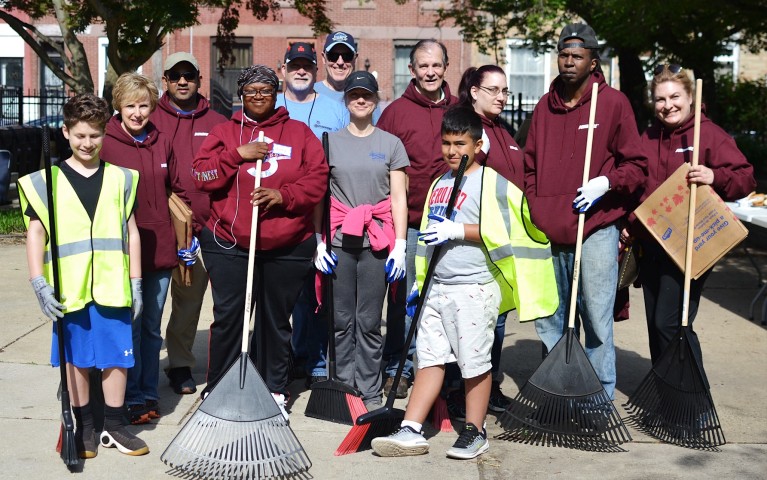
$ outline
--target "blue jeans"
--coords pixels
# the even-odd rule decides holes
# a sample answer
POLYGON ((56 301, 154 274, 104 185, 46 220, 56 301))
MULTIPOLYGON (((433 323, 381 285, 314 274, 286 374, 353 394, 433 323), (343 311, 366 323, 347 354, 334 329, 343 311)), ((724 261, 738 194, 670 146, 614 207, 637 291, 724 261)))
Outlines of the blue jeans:
MULTIPOLYGON (((617 257, 618 253, 619 230, 616 226, 610 225, 591 234, 583 243, 575 325, 575 331, 579 336, 581 320, 585 334, 585 352, 607 394, 613 399, 616 379, 615 352, 613 336, 613 310, 615 299, 618 271, 617 257)), ((566 331, 574 261, 574 246, 552 245, 552 252, 559 297, 559 305, 555 315, 535 321, 537 333, 550 352, 566 331)))
MULTIPOLYGON (((315 313, 317 306, 315 290, 315 275, 311 274, 306 280, 292 312, 292 325, 293 329, 292 340, 293 353, 295 357, 305 359, 304 369, 308 376, 327 376, 326 361, 326 356, 328 336, 328 326, 326 316, 315 313)), ((333 299, 323 299, 324 303, 333 299)))
MULTIPOLYGON (((406 261, 406 277, 404 282, 400 281, 397 287, 396 298, 391 295, 391 289, 388 290, 387 315, 387 329, 383 351, 383 359, 386 363, 385 368, 385 375, 391 378, 395 376, 406 337, 412 322, 412 318, 406 315, 405 309, 407 296, 415 280, 415 260, 418 236, 418 229, 408 227, 407 232, 406 261)), ((403 378, 409 379, 413 377, 413 360, 416 350, 416 340, 415 335, 408 349, 407 356, 403 371, 403 378)))
POLYGON ((161 322, 171 276, 172 270, 163 270, 152 272, 144 272, 142 281, 144 306, 141 316, 132 323, 133 343, 133 350, 135 361, 134 367, 127 371, 126 405, 144 404, 148 400, 158 400, 159 366, 160 362, 159 357, 163 340, 161 334, 161 322))

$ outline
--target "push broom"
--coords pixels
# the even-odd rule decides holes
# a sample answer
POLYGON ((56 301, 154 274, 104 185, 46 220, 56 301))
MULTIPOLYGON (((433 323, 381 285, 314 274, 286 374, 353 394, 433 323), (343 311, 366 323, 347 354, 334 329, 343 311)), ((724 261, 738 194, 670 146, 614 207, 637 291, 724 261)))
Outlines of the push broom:
MULTIPOLYGON (((313 383, 310 388, 310 394, 305 411, 305 415, 311 417, 351 426, 360 414, 367 412, 358 390, 338 380, 336 373, 336 360, 334 326, 333 274, 323 276, 325 314, 327 315, 328 327, 328 343, 327 360, 328 380, 313 383)), ((323 226, 325 230, 327 251, 330 255, 333 235, 330 225, 330 181, 328 176, 328 186, 325 198, 325 208, 323 214, 323 226)), ((328 133, 324 132, 322 136, 322 143, 326 159, 329 164, 329 152, 328 133)))
MULTIPOLYGON (((578 220, 567 331, 522 388, 509 407, 496 422, 506 430, 499 438, 526 443, 559 446, 597 451, 617 451, 617 445, 631 440, 630 436, 586 355, 575 333, 575 324, 585 213, 580 212, 578 220)), ((582 184, 586 185, 589 177, 598 91, 598 84, 594 83, 592 90, 584 169, 582 184)))
MULTIPOLYGON (((74 424, 71 407, 66 368, 66 360, 65 355, 63 317, 56 321, 60 368, 61 427, 56 449, 59 453, 65 465, 71 470, 80 463, 75 441, 74 424)), ((55 217, 55 207, 53 195, 53 184, 50 141, 50 129, 46 124, 42 129, 42 147, 44 158, 44 165, 46 177, 46 193, 48 210, 49 238, 51 255, 52 279, 55 300, 61 302, 61 297, 59 283, 59 253, 57 239, 55 217)))
MULTIPOLYGON (((178 471, 180 476, 213 479, 245 479, 282 478, 305 474, 311 466, 311 462, 283 416, 272 395, 248 355, 249 324, 251 313, 256 238, 259 206, 253 206, 249 248, 245 306, 243 323, 241 353, 172 441, 160 457, 162 461, 178 471)), ((255 188, 260 187, 262 160, 257 160, 255 170, 255 188)), ((259 132, 258 142, 263 142, 263 132, 259 132)))
MULTIPOLYGON (((371 448, 371 442, 373 438, 389 435, 398 428, 405 414, 403 410, 394 408, 397 388, 401 379, 408 352, 408 348, 403 348, 391 389, 384 406, 371 412, 359 416, 352 428, 334 453, 337 456, 353 453, 371 448)), ((442 249, 442 244, 434 247, 414 315, 404 345, 410 345, 413 340, 438 259, 442 249)), ((446 209, 445 218, 451 218, 457 196, 468 161, 468 156, 464 155, 455 174, 455 179, 446 209)))
MULTIPOLYGON (((633 422, 647 434, 666 442, 690 448, 711 449, 726 443, 705 375, 690 346, 688 321, 694 233, 697 184, 691 183, 690 188, 682 306, 681 326, 675 338, 669 345, 625 405, 633 422)), ((695 112, 692 166, 698 166, 702 93, 702 81, 698 78, 696 86, 695 112)))

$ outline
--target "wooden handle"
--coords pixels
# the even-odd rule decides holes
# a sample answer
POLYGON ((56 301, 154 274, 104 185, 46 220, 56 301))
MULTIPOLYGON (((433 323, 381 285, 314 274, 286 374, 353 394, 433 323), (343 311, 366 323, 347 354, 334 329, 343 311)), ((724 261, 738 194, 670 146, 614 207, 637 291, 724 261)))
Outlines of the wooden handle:
MULTIPOLYGON (((683 327, 688 326, 689 308, 689 302, 692 266, 693 246, 697 189, 697 184, 693 183, 688 187, 690 188, 686 245, 685 256, 684 281, 682 312, 682 317, 681 322, 683 327)), ((692 162, 691 166, 694 167, 698 165, 699 157, 700 130, 701 120, 702 86, 702 79, 696 80, 695 107, 695 113, 692 162)))
MULTIPOLYGON (((248 258, 248 265, 245 300, 245 310, 243 322, 243 329, 241 351, 243 354, 248 352, 249 327, 251 312, 255 253, 259 208, 257 205, 253 205, 248 258)), ((260 187, 261 181, 262 159, 257 159, 255 170, 255 183, 254 188, 260 187)), ((264 142, 264 132, 260 131, 258 137, 258 142, 264 142)))
MULTIPOLYGON (((568 328, 571 329, 575 327, 575 319, 580 271, 580 263, 585 221, 585 212, 580 212, 578 216, 578 222, 577 233, 574 257, 573 274, 569 309, 568 324, 568 328)), ((589 182, 590 169, 593 141, 593 135, 595 127, 595 120, 597 104, 599 84, 595 82, 592 87, 586 149, 582 183, 584 187, 589 182)))

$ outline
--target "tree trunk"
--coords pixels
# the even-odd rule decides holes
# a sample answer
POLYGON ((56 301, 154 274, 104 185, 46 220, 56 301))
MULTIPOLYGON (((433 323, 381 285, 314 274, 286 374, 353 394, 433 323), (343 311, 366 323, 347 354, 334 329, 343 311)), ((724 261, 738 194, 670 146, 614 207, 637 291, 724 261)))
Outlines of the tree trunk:
POLYGON ((106 75, 105 80, 104 89, 101 96, 109 103, 110 107, 112 106, 112 100, 113 96, 112 93, 113 87, 118 77, 118 76, 110 61, 110 63, 108 66, 106 75))
POLYGON ((645 77, 642 63, 637 52, 629 49, 622 49, 618 48, 616 51, 618 56, 620 71, 620 89, 628 98, 633 110, 637 124, 640 133, 645 130, 652 118, 652 111, 648 108, 646 100, 647 84, 645 77))

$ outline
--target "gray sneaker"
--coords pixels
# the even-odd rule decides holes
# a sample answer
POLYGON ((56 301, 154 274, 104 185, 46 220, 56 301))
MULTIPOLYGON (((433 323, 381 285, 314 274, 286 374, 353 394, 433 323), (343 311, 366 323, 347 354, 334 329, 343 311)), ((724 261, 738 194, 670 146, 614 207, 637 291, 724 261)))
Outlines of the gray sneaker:
POLYGON ((404 426, 392 434, 387 437, 379 437, 372 440, 371 445, 375 453, 383 457, 395 457, 419 455, 427 453, 429 449, 429 444, 421 433, 417 432, 408 426, 404 426))
POLYGON ((145 442, 131 433, 123 426, 118 429, 110 431, 104 430, 101 434, 100 441, 102 446, 107 448, 116 447, 122 453, 133 456, 143 455, 150 452, 145 442))
POLYGON ((446 453, 447 457, 457 459, 471 459, 480 455, 489 449, 489 445, 484 428, 481 432, 473 423, 466 423, 462 430, 456 442, 446 453))

